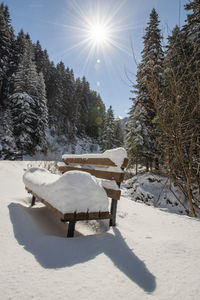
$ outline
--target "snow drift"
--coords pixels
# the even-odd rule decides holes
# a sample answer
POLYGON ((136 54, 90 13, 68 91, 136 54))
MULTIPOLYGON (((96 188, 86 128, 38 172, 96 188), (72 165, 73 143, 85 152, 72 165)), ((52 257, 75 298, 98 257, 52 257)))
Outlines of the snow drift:
POLYGON ((175 213, 182 214, 188 214, 187 202, 183 194, 180 189, 171 182, 169 178, 163 175, 155 174, 148 172, 149 173, 139 174, 126 181, 123 186, 126 190, 126 195, 134 201, 141 201, 148 205, 152 205, 152 206, 161 208, 163 210, 175 213))
POLYGON ((24 173, 23 180, 25 186, 34 192, 40 197, 46 200, 53 206, 63 213, 84 212, 90 211, 91 212, 104 211, 108 211, 108 199, 106 193, 95 177, 87 173, 79 171, 70 171, 66 173, 61 176, 56 174, 52 174, 44 168, 32 168, 24 173))

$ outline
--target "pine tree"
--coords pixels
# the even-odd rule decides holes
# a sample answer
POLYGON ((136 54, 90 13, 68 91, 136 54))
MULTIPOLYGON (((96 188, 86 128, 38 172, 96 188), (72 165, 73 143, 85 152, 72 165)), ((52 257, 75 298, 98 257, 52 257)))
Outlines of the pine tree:
MULTIPOLYGON (((196 83, 200 81, 200 0, 194 0, 186 4, 185 7, 186 11, 190 11, 190 14, 187 15, 187 22, 182 31, 184 35, 185 39, 185 47, 184 52, 187 57, 187 64, 186 66, 188 89, 193 89, 195 85, 196 87, 194 101, 199 98, 199 89, 196 83)), ((199 109, 196 109, 196 113, 194 117, 194 126, 198 124, 200 128, 200 122, 199 109)))
POLYGON ((81 82, 80 78, 77 78, 75 82, 75 84, 73 94, 73 100, 71 103, 71 108, 72 116, 71 118, 73 126, 72 133, 72 135, 77 135, 78 131, 80 127, 80 105, 82 94, 82 89, 81 82))
POLYGON ((114 134, 115 126, 114 114, 113 111, 112 106, 110 106, 106 113, 102 137, 102 150, 104 151, 108 149, 111 149, 115 147, 115 138, 114 134))
POLYGON ((14 92, 10 97, 10 106, 12 110, 13 125, 14 129, 14 133, 16 140, 17 147, 20 149, 23 154, 28 154, 26 153, 33 154, 34 152, 34 146, 35 146, 33 142, 35 131, 35 130, 37 123, 37 116, 34 111, 34 106, 35 104, 33 98, 29 96, 26 92, 22 92, 20 93, 14 92))
POLYGON ((10 69, 12 65, 12 60, 13 54, 12 56, 13 37, 14 39, 13 31, 10 24, 8 8, 1 4, 0 9, 0 105, 2 105, 4 100, 6 99, 8 94, 9 88, 9 82, 11 74, 10 73, 10 69))
POLYGON ((83 135, 85 134, 88 122, 88 115, 90 96, 90 89, 89 84, 84 76, 82 79, 81 84, 81 91, 80 108, 80 121, 79 130, 78 132, 83 135))
POLYGON ((199 20, 200 16, 200 1, 198 0, 192 0, 187 4, 185 6, 185 10, 189 11, 193 11, 191 13, 187 15, 187 22, 183 29, 185 31, 186 31, 187 36, 192 44, 191 46, 197 47, 196 43, 200 43, 200 34, 199 36, 200 28, 200 24, 199 20))
POLYGON ((146 119, 145 118, 146 110, 141 106, 139 102, 138 101, 137 106, 134 102, 130 110, 129 115, 130 115, 127 127, 127 132, 125 140, 125 144, 127 151, 129 159, 129 166, 133 166, 136 165, 136 172, 137 174, 137 169, 139 164, 144 165, 146 165, 148 171, 149 164, 148 166, 148 162, 149 154, 148 152, 150 147, 150 141, 148 131, 145 124, 146 119))
POLYGON ((45 93, 45 89, 43 77, 38 75, 34 61, 34 55, 33 46, 28 35, 25 35, 25 46, 23 55, 21 58, 14 80, 14 89, 13 93, 9 97, 10 106, 12 110, 14 130, 14 133, 16 137, 16 142, 19 149, 25 153, 34 153, 37 146, 43 147, 45 143, 42 137, 46 135, 45 131, 47 126, 47 113, 45 93))
POLYGON ((46 136, 48 125, 48 112, 46 94, 46 89, 44 80, 43 73, 39 73, 38 78, 37 88, 38 92, 37 99, 37 129, 36 127, 37 133, 36 132, 37 142, 37 149, 39 149, 41 151, 46 151, 47 145, 47 134, 46 136))
POLYGON ((72 96, 72 92, 73 86, 72 88, 73 80, 72 76, 70 73, 69 68, 67 71, 63 62, 60 62, 56 67, 51 74, 51 80, 53 88, 52 92, 49 90, 46 92, 50 92, 48 100, 48 105, 50 116, 50 125, 56 133, 60 135, 64 134, 68 134, 69 126, 69 122, 70 110, 69 112, 70 104, 70 100, 69 96, 73 97, 72 96), (71 96, 70 94, 71 91, 71 96))
POLYGON ((89 100, 88 116, 88 120, 86 130, 86 134, 87 134, 92 137, 96 138, 99 140, 101 140, 102 131, 104 124, 103 124, 105 117, 105 106, 99 94, 98 94, 94 91, 90 91, 89 100))
POLYGON ((71 116, 71 111, 70 106, 71 108, 71 103, 73 100, 73 95, 75 82, 73 70, 68 68, 66 68, 65 71, 65 89, 64 96, 66 100, 66 102, 64 104, 64 113, 66 117, 66 119, 70 120, 71 116))
MULTIPOLYGON (((164 56, 161 44, 161 39, 162 39, 159 27, 158 15, 155 9, 153 9, 150 15, 150 19, 146 28, 146 33, 143 38, 144 42, 144 48, 142 52, 142 60, 138 67, 137 76, 137 83, 133 92, 137 95, 133 100, 133 105, 130 111, 130 123, 128 127, 131 134, 128 133, 128 140, 127 145, 128 147, 140 149, 140 153, 137 154, 141 156, 140 161, 146 161, 146 167, 149 168, 153 161, 157 162, 160 152, 156 141, 159 131, 156 119, 156 111, 148 89, 153 86, 155 79, 159 82, 161 89, 161 85, 163 73, 163 64, 164 56), (139 122, 141 127, 140 136, 140 139, 138 135, 138 126, 139 122), (131 144, 131 135, 132 137, 132 143, 136 143, 134 147, 131 144), (143 147, 141 144, 141 137, 143 141, 143 147), (137 112, 138 117, 133 115, 137 112), (137 124, 133 125, 135 121, 137 124)), ((133 152, 131 149, 129 153, 133 152)))
POLYGON ((7 108, 4 113, 3 120, 3 136, 1 140, 2 151, 2 155, 5 156, 12 154, 16 149, 15 139, 14 139, 12 122, 12 118, 11 113, 9 108, 7 108))
POLYGON ((115 148, 120 147, 124 146, 123 145, 123 139, 124 141, 123 134, 123 133, 121 121, 120 119, 115 119, 114 124, 115 122, 114 131, 114 135, 115 139, 114 146, 115 148))

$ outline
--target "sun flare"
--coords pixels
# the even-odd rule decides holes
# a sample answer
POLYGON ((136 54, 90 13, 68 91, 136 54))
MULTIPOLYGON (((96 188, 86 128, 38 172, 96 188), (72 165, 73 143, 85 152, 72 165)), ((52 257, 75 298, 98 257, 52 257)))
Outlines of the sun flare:
MULTIPOLYGON (((68 38, 70 43, 73 42, 72 46, 70 47, 66 44, 66 50, 61 54, 66 56, 68 52, 76 50, 78 56, 83 58, 83 72, 86 72, 95 58, 96 61, 95 66, 95 71, 100 70, 103 62, 105 63, 106 68, 109 68, 109 72, 113 68, 113 64, 111 62, 111 58, 119 52, 124 52, 132 57, 132 54, 126 46, 122 42, 122 32, 127 31, 129 27, 124 23, 124 19, 120 13, 121 8, 124 4, 126 0, 116 0, 116 4, 113 8, 111 1, 106 1, 104 5, 99 1, 89 1, 87 6, 83 5, 84 1, 72 0, 70 2, 70 6, 73 12, 72 25, 58 24, 55 25, 61 26, 65 29, 68 28, 68 38)), ((97 86, 101 85, 98 80, 97 86)))
POLYGON ((109 36, 109 32, 105 25, 103 24, 93 24, 95 25, 91 25, 91 27, 89 31, 89 39, 95 43, 100 44, 104 43, 104 42, 108 41, 109 36))

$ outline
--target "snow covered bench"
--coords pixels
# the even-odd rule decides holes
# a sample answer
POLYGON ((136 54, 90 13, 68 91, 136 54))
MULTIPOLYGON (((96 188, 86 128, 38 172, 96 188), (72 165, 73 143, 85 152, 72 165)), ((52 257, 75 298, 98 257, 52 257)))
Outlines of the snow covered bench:
POLYGON ((121 193, 120 189, 120 185, 124 178, 124 170, 127 166, 128 162, 127 154, 124 148, 118 148, 114 149, 108 150, 101 154, 93 154, 71 155, 62 155, 62 163, 58 164, 59 171, 63 173, 75 170, 86 172, 96 177, 100 182, 106 192, 108 197, 112 199, 111 206, 109 214, 110 222, 110 226, 116 226, 116 221, 117 203, 120 198, 121 193))
POLYGON ((128 160, 126 156, 126 152, 122 147, 117 149, 109 150, 101 154, 67 155, 63 155, 62 159, 64 163, 60 163, 58 167, 63 176, 52 174, 47 170, 40 168, 32 168, 25 173, 23 178, 27 191, 32 194, 32 207, 35 203, 36 198, 60 216, 62 222, 69 222, 68 232, 67 237, 73 237, 76 221, 91 220, 110 219, 110 226, 115 226, 116 222, 117 201, 120 199, 121 192, 119 187, 124 178, 124 174, 123 169, 127 166, 128 160), (112 198, 111 207, 110 212, 108 197, 112 198))

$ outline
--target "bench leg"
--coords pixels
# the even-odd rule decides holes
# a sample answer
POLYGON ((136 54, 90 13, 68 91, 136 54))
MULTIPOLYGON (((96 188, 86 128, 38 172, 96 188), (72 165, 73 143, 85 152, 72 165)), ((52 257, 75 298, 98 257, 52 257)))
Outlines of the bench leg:
POLYGON ((68 226, 68 230, 67 237, 73 237, 74 235, 76 221, 72 220, 74 221, 70 221, 68 226))
POLYGON ((111 208, 111 213, 110 226, 116 226, 116 219, 117 205, 117 201, 119 200, 116 200, 112 199, 111 208))
POLYGON ((35 196, 32 196, 31 207, 35 205, 35 200, 36 200, 35 196))

